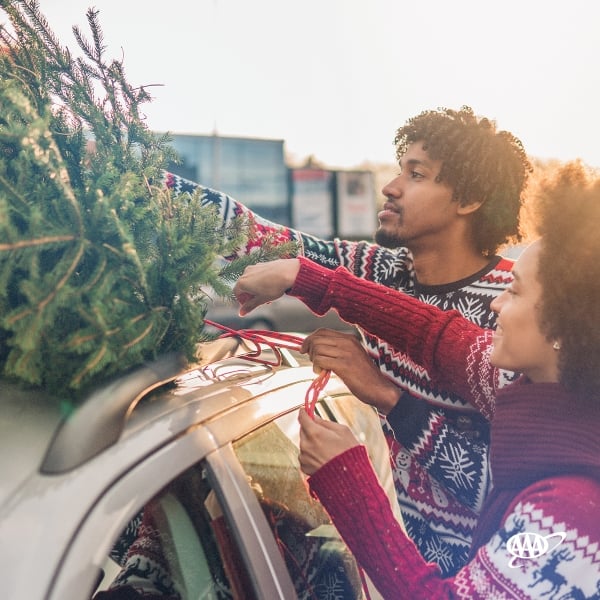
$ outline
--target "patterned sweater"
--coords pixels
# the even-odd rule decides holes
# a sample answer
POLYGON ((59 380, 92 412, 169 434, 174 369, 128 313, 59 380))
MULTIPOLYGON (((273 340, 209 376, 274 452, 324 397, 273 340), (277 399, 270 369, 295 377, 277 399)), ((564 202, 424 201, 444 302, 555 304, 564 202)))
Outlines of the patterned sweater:
MULTIPOLYGON (((403 392, 401 400, 387 417, 380 415, 390 450, 391 465, 399 504, 407 531, 427 560, 438 563, 444 574, 451 575, 467 560, 472 535, 482 503, 489 491, 488 450, 489 436, 488 425, 460 395, 432 381, 427 371, 383 340, 364 332, 364 347, 386 377, 395 382, 403 392)), ((406 248, 391 250, 368 242, 326 241, 295 230, 274 224, 256 215, 245 206, 228 196, 167 173, 165 183, 175 193, 201 191, 204 204, 216 206, 225 225, 236 217, 247 216, 253 228, 247 245, 238 254, 250 252, 261 245, 267 236, 281 242, 296 241, 300 255, 331 270, 342 265, 357 276, 407 293, 444 310, 455 309, 480 327, 493 327, 496 320, 489 303, 511 282, 512 261, 497 257, 491 260, 486 268, 464 280, 441 286, 423 286, 416 281, 411 254, 406 248)))
POLYGON ((332 273, 301 259, 301 268, 292 291, 319 314, 333 307, 349 322, 358 322, 373 334, 381 336, 425 366, 434 381, 461 394, 492 419, 491 465, 495 487, 482 508, 469 563, 453 577, 443 577, 437 565, 426 563, 394 519, 388 499, 377 480, 363 446, 355 446, 324 465, 308 480, 312 491, 318 495, 347 544, 385 598, 405 599, 459 598, 469 600, 544 598, 562 599, 599 598, 600 587, 600 440, 597 433, 600 422, 600 403, 596 397, 587 402, 573 397, 558 384, 532 384, 524 379, 498 390, 502 374, 489 364, 490 334, 465 321, 456 311, 443 312, 370 283, 358 281, 341 268, 332 273))

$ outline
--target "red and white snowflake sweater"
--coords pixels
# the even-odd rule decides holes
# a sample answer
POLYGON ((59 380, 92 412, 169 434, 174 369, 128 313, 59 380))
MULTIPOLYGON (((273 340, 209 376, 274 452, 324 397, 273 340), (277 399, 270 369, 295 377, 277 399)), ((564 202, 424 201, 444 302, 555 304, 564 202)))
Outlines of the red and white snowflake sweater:
MULTIPOLYGON (((426 559, 438 563, 444 574, 452 574, 466 561, 478 513, 490 487, 488 465, 489 426, 459 394, 433 382, 428 373, 408 356, 377 337, 363 333, 364 346, 383 374, 398 385, 403 394, 395 409, 386 417, 380 416, 390 449, 391 464, 398 500, 407 530, 426 559)), ((229 196, 167 173, 165 183, 175 194, 201 192, 203 203, 217 207, 225 227, 234 218, 243 216, 249 219, 252 229, 247 246, 240 249, 238 255, 254 251, 268 237, 280 242, 295 241, 300 255, 331 270, 343 266, 357 276, 407 293, 444 310, 455 309, 480 327, 493 327, 496 319, 489 303, 511 282, 512 261, 495 256, 484 269, 467 279, 443 286, 423 286, 416 281, 410 252, 405 248, 391 250, 368 242, 328 241, 266 221, 229 196)))
POLYGON ((334 307, 343 318, 378 335, 423 364, 434 381, 468 399, 492 420, 490 461, 495 486, 481 512, 470 560, 454 577, 444 577, 437 566, 426 562, 395 520, 387 496, 379 484, 364 447, 356 446, 324 465, 308 480, 312 491, 319 497, 348 546, 385 598, 419 600, 458 598, 471 600, 596 598, 600 595, 600 439, 597 434, 600 423, 600 398, 577 399, 558 384, 534 384, 522 379, 499 390, 501 373, 489 364, 490 333, 464 320, 457 311, 443 312, 419 302, 410 297, 355 278, 342 268, 332 273, 301 259, 301 269, 291 292, 320 314, 334 307))

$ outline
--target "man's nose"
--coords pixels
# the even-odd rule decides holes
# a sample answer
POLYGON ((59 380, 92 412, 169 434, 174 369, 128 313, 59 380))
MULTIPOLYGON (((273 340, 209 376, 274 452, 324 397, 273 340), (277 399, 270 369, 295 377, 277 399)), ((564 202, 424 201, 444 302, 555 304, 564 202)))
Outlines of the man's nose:
POLYGON ((400 177, 396 177, 386 184, 382 189, 382 194, 387 198, 395 198, 401 196, 402 192, 400 177))

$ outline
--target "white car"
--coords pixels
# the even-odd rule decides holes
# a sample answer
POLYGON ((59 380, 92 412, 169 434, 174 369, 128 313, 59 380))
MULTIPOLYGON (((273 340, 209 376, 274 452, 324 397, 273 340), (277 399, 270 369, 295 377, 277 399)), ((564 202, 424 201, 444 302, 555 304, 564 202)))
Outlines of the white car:
MULTIPOLYGON (((129 584, 161 598, 342 599, 377 597, 316 499, 310 496, 298 463, 298 411, 315 376, 307 358, 290 350, 264 350, 261 356, 274 364, 257 363, 243 357, 247 349, 232 337, 204 345, 200 365, 185 371, 174 357, 163 358, 97 390, 72 411, 63 402, 0 380, 0 474, 0 563, 2 598, 13 600, 87 600, 94 597, 137 597, 117 594, 129 584)), ((366 444, 388 490, 393 494, 387 451, 377 416, 332 376, 316 408, 323 417, 348 423, 366 444)))

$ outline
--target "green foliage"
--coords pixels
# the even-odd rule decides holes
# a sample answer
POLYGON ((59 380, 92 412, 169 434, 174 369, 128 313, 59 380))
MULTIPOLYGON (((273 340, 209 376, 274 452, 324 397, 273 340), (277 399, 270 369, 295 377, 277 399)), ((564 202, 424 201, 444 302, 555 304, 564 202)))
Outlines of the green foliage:
POLYGON ((231 254, 244 240, 247 225, 241 221, 226 232, 214 209, 202 207, 199 195, 171 196, 161 181, 163 171, 175 155, 166 136, 158 137, 147 129, 140 107, 151 98, 144 87, 133 88, 126 80, 122 61, 105 62, 102 32, 94 9, 86 13, 93 40, 88 41, 76 27, 73 31, 83 55, 77 58, 57 41, 34 0, 0 0, 12 27, 0 27, 0 293, 0 373, 75 398, 103 378, 122 373, 166 351, 180 351, 192 360, 201 337, 207 302, 203 290, 210 286, 220 295, 227 294, 226 280, 237 270, 233 266, 221 275, 216 258, 231 254))

